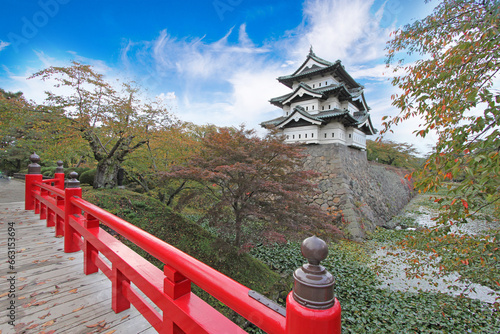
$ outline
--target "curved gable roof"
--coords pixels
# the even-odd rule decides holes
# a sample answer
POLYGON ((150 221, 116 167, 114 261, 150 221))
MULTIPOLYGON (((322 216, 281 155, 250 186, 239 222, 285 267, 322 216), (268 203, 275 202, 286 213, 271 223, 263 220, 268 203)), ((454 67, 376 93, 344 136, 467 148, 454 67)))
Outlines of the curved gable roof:
POLYGON ((284 127, 284 126, 292 121, 296 121, 303 120, 307 122, 315 125, 319 125, 322 124, 322 121, 316 117, 311 115, 304 110, 301 106, 297 106, 289 116, 276 125, 279 128, 284 127))

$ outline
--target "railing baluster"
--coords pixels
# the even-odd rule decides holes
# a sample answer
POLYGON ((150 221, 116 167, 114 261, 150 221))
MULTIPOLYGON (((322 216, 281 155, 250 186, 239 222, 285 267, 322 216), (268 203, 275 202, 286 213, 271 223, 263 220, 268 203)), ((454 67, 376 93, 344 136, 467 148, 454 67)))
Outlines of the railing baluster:
POLYGON ((119 313, 125 310, 130 308, 130 302, 123 293, 122 289, 124 288, 123 281, 130 283, 130 280, 119 270, 113 264, 112 273, 112 308, 115 313, 119 313))
MULTIPOLYGON (((84 255, 84 273, 87 275, 97 272, 98 268, 93 259, 95 259, 98 255, 98 251, 88 240, 84 240, 84 245, 83 249, 84 255)), ((99 232, 99 222, 96 218, 89 214, 85 213, 84 227, 91 233, 97 236, 99 232)))
POLYGON ((81 197, 82 193, 79 181, 75 178, 79 175, 75 172, 70 173, 70 178, 71 178, 68 182, 67 188, 65 190, 65 210, 64 227, 64 252, 67 253, 75 252, 80 250, 80 247, 78 245, 78 236, 75 230, 70 224, 70 216, 82 213, 80 209, 71 203, 71 199, 74 197, 81 197))

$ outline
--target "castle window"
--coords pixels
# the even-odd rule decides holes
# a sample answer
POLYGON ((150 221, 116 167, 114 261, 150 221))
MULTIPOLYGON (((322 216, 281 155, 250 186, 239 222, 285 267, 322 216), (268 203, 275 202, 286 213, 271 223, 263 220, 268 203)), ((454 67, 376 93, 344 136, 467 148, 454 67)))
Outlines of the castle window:
POLYGON ((332 133, 332 139, 334 137, 334 133, 332 133))
POLYGON ((325 85, 327 85, 327 83, 329 82, 325 81, 325 85))
POLYGON ((349 134, 349 138, 353 137, 351 136, 353 135, 349 134))
POLYGON ((305 134, 305 138, 307 138, 307 134, 305 134))
POLYGON ((306 112, 308 110, 308 106, 306 106, 306 112))
POLYGON ((312 107, 312 110, 314 110, 314 104, 312 107))
POLYGON ((327 138, 327 133, 326 134, 325 132, 324 137, 327 138))
POLYGON ((314 138, 314 133, 311 133, 311 138, 314 138))
POLYGON ((326 107, 322 106, 322 110, 324 110, 324 108, 326 107))
POLYGON ((289 139, 289 135, 287 135, 287 139, 289 139))
POLYGON ((295 135, 292 135, 292 139, 295 139, 295 135))
POLYGON ((319 83, 319 87, 321 87, 321 83, 319 83))
POLYGON ((328 109, 331 109, 331 105, 328 105, 328 109))
POLYGON ((301 139, 301 134, 300 135, 299 133, 298 138, 301 139))
POLYGON ((313 88, 315 88, 315 85, 313 83, 313 88))

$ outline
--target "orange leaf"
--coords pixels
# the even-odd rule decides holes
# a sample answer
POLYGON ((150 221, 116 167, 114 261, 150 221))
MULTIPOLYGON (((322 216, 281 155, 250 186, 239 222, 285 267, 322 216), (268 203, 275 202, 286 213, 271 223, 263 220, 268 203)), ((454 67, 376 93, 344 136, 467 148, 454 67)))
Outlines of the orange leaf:
POLYGON ((47 322, 42 325, 42 327, 45 327, 53 325, 55 322, 54 320, 51 320, 47 322))
POLYGON ((462 201, 463 206, 467 209, 468 209, 468 203, 464 200, 462 198, 461 202, 462 201))
POLYGON ((76 293, 78 289, 76 288, 71 290, 70 289, 69 293, 76 293))
POLYGON ((52 314, 50 312, 45 315, 37 317, 40 319, 43 319, 52 314))

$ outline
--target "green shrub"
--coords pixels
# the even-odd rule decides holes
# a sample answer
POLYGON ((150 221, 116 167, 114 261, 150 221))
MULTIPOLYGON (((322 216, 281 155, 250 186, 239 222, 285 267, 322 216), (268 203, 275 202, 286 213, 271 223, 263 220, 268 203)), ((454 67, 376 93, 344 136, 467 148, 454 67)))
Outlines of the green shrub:
POLYGON ((48 177, 53 177, 56 169, 58 167, 53 166, 51 167, 41 167, 41 174, 48 177))
MULTIPOLYGON (((86 171, 90 170, 92 168, 86 167, 79 167, 75 168, 64 168, 64 173, 66 178, 68 178, 70 173, 74 171, 78 173, 79 176, 80 176, 86 171)), ((77 178, 79 179, 81 178, 77 178)))
POLYGON ((94 181, 96 173, 96 169, 92 169, 85 171, 80 175, 79 179, 80 183, 84 183, 93 186, 94 181))

